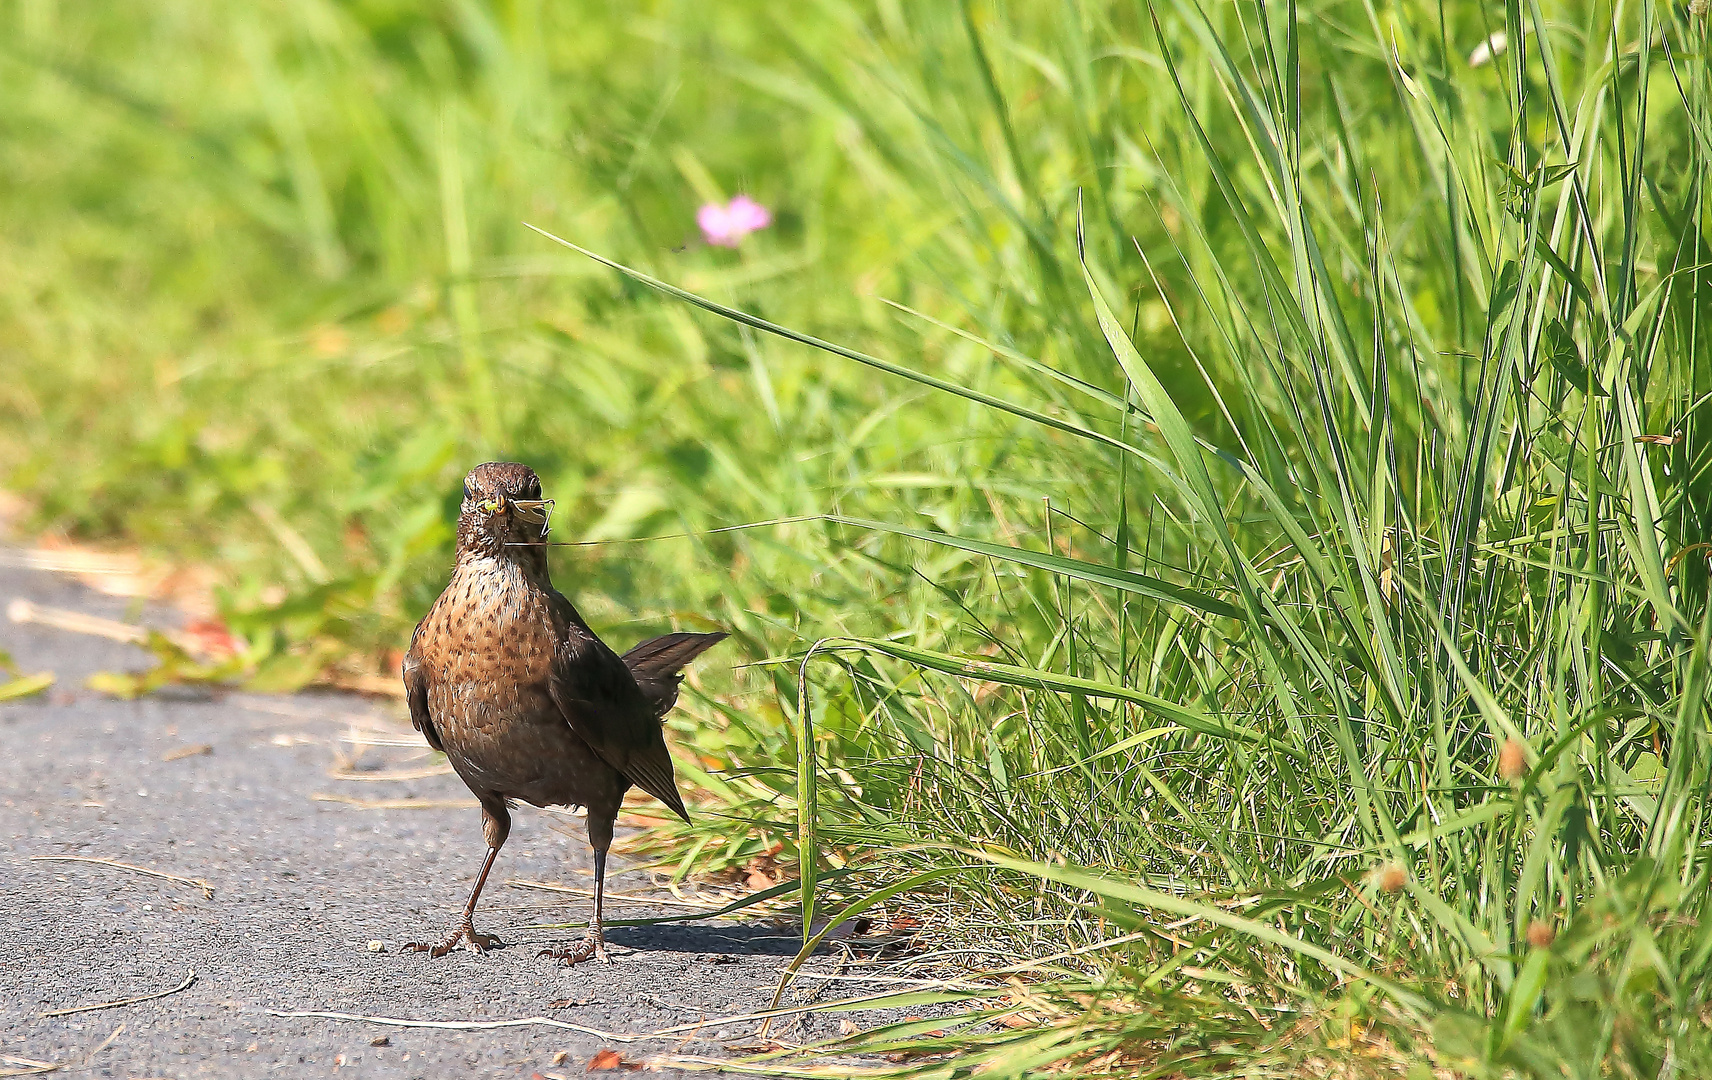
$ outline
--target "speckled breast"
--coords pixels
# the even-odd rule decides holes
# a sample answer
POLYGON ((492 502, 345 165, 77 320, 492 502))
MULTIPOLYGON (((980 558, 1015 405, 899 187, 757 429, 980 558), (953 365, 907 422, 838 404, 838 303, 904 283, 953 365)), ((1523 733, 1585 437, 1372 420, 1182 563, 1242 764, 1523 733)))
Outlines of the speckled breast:
POLYGON ((617 775, 572 731, 550 695, 550 673, 555 650, 564 633, 547 594, 510 562, 475 558, 459 566, 427 621, 422 651, 428 672, 428 709, 451 763, 471 790, 540 804, 606 802, 617 775))

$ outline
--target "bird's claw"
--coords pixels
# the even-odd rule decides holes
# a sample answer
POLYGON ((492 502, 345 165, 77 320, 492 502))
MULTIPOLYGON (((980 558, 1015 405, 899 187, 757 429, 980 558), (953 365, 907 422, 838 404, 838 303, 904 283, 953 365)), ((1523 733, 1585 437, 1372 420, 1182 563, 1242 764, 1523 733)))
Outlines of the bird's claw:
POLYGON ((568 967, 594 958, 602 963, 611 963, 603 936, 590 934, 573 946, 541 950, 540 955, 554 958, 568 967))
POLYGON ((436 944, 421 942, 409 943, 402 947, 407 951, 427 952, 432 958, 441 958, 460 946, 466 949, 479 953, 485 953, 491 949, 503 947, 504 943, 496 936, 481 933, 475 930, 472 925, 467 923, 450 933, 444 940, 436 944))

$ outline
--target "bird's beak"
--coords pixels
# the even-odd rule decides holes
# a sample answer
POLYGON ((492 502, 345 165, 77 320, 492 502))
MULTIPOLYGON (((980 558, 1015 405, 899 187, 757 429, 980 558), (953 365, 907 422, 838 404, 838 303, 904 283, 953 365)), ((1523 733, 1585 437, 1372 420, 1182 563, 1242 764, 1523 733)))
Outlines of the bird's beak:
POLYGON ((526 523, 540 525, 543 537, 547 534, 554 501, 550 500, 509 500, 509 504, 517 519, 526 523))

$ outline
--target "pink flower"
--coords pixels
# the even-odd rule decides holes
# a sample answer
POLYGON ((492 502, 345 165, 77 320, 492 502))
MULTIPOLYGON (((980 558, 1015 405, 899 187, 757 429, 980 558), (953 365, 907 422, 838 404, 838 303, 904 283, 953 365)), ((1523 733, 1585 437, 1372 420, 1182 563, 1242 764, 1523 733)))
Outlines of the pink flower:
POLYGON ((706 243, 735 249, 746 234, 768 227, 772 220, 770 212, 763 206, 745 195, 736 195, 725 207, 715 203, 704 204, 697 212, 697 221, 706 243))

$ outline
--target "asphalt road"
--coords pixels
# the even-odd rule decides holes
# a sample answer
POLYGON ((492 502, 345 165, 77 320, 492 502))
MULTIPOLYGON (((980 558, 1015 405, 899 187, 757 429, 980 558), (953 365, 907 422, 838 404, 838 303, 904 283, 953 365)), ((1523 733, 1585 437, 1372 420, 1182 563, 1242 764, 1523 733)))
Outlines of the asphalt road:
MULTIPOLYGON (((478 810, 445 805, 379 810, 314 799, 319 794, 368 801, 471 802, 451 774, 371 783, 337 779, 331 771, 418 771, 429 764, 399 709, 350 697, 171 694, 124 703, 82 688, 91 672, 147 667, 140 648, 0 618, 0 644, 27 671, 52 670, 58 682, 48 693, 0 706, 0 1076, 36 1061, 117 1077, 340 1075, 397 1077, 579 1075, 602 1048, 638 1063, 672 1053, 716 1056, 756 1035, 753 1021, 683 1027, 764 1008, 797 938, 765 926, 722 923, 608 930, 620 953, 610 965, 559 966, 536 952, 581 932, 527 929, 530 923, 586 919, 585 898, 506 886, 519 878, 588 887, 590 858, 579 821, 522 809, 476 920, 509 944, 484 956, 462 951, 438 960, 399 950, 403 941, 439 938, 452 924, 483 854, 478 810), (544 1017, 610 1034, 591 1034, 537 1023, 483 1030, 430 1029, 278 1014, 310 1011, 430 1021, 495 1021, 544 1017), (210 884, 212 890, 90 862, 43 860, 44 856, 98 857, 210 884), (170 991, 193 974, 189 987, 149 1001, 58 1016, 43 1013, 170 991), (403 743, 359 748, 345 740, 353 728, 403 743), (625 1043, 615 1037, 675 1028, 672 1036, 625 1043)), ((0 611, 15 597, 118 619, 127 605, 54 576, 0 567, 0 611)), ((813 1017, 786 1025, 792 1040, 829 1035, 836 1019, 813 1017)), ((670 910, 609 898, 608 918, 670 914, 670 910)), ((610 892, 646 890, 643 874, 615 874, 610 892)), ((170 623, 170 612, 143 612, 142 619, 170 623)))

